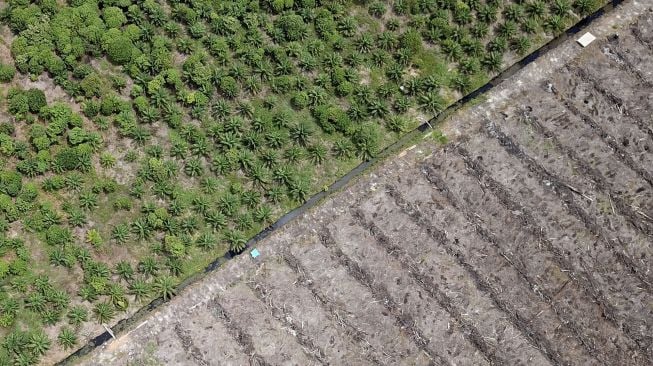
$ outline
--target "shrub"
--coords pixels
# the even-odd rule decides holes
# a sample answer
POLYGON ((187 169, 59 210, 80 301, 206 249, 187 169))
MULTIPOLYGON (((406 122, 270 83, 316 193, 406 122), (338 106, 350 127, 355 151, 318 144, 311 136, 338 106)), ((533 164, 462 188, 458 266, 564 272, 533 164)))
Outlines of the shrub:
POLYGON ((307 93, 302 91, 303 92, 298 92, 292 97, 291 102, 292 106, 296 109, 299 110, 303 109, 307 107, 309 102, 307 93))
POLYGON ((14 171, 2 171, 0 174, 0 191, 10 196, 15 197, 19 194, 22 187, 22 176, 14 171))
POLYGON ((80 163, 81 154, 79 154, 77 148, 63 148, 55 157, 54 163, 63 170, 66 171, 74 170, 78 168, 80 163))
POLYGON ((295 1, 291 0, 268 0, 269 4, 273 11, 277 13, 281 12, 285 9, 289 9, 293 7, 295 1))
POLYGON ((185 253, 185 246, 183 241, 177 237, 172 235, 166 235, 164 239, 164 247, 166 252, 173 257, 178 258, 182 257, 185 253))
POLYGON ((86 97, 100 96, 101 94, 103 83, 103 79, 99 75, 95 73, 91 73, 85 77, 80 83, 80 87, 86 97))
POLYGON ((128 63, 131 59, 132 53, 134 49, 134 46, 131 40, 125 36, 122 35, 109 40, 107 47, 107 55, 110 61, 116 64, 120 65, 124 65, 128 63))
POLYGON ((279 30, 287 42, 288 41, 297 41, 302 39, 307 36, 308 29, 301 16, 294 14, 281 15, 277 20, 274 21, 275 29, 279 30))
POLYGON ((402 44, 405 49, 409 50, 411 54, 416 54, 422 50, 422 42, 421 37, 419 33, 413 30, 410 30, 402 35, 400 44, 402 44))
POLYGON ((27 95, 22 91, 18 89, 10 89, 7 95, 8 103, 8 111, 16 116, 23 116, 30 110, 29 103, 29 99, 27 95))
POLYGON ((86 242, 92 245, 97 248, 103 245, 103 240, 100 233, 97 229, 91 229, 87 231, 86 238, 86 242))
POLYGON ((120 8, 111 6, 104 8, 103 13, 103 18, 108 29, 109 28, 118 28, 122 26, 127 20, 127 19, 120 8))
POLYGON ((46 106, 47 104, 45 95, 43 91, 38 89, 33 88, 25 91, 28 101, 29 105, 29 111, 33 113, 38 113, 42 107, 46 106))
POLYGON ((0 82, 10 82, 13 78, 15 76, 16 70, 14 66, 8 64, 4 64, 0 63, 0 82))
POLYGON ((53 246, 61 246, 72 243, 73 239, 72 234, 69 229, 56 225, 51 225, 46 232, 46 243, 53 246))
POLYGON ((82 109, 85 116, 90 118, 94 117, 98 115, 100 111, 100 105, 99 101, 89 100, 82 104, 82 109))
POLYGON ((238 91, 238 85, 236 81, 233 77, 227 76, 220 79, 219 86, 221 93, 225 96, 229 98, 233 98, 237 95, 238 91))

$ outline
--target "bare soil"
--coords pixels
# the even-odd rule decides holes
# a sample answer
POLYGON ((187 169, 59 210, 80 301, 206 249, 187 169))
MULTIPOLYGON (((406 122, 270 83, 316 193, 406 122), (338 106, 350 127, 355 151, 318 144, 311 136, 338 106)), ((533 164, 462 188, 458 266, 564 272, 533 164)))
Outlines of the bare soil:
MULTIPOLYGON (((147 317, 143 323, 81 360, 87 365, 162 364, 217 365, 343 365, 649 365, 653 363, 653 275, 651 265, 653 250, 653 89, 651 85, 653 50, 653 13, 647 11, 618 30, 601 23, 592 31, 600 38, 584 50, 571 43, 563 44, 556 56, 539 60, 487 96, 487 100, 456 114, 443 127, 452 140, 443 147, 424 141, 381 164, 350 186, 258 244, 261 256, 254 260, 245 252, 147 317)), ((626 4, 617 19, 633 19, 626 4)))

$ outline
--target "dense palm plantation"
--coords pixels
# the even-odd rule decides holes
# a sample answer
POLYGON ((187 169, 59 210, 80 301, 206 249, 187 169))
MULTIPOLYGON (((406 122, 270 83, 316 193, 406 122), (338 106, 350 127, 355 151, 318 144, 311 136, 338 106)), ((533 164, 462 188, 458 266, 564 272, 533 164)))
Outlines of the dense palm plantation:
POLYGON ((12 61, 0 64, 3 103, 0 118, 0 287, 0 364, 36 364, 50 349, 71 350, 81 345, 80 329, 94 323, 108 323, 153 297, 172 298, 177 283, 227 251, 242 252, 248 239, 279 216, 407 132, 480 85, 504 67, 599 6, 594 0, 396 0, 392 1, 248 0, 235 1, 69 0, 64 7, 54 0, 11 0, 1 12, 1 20, 13 35, 9 46, 12 61), (24 87, 30 80, 48 82, 61 88, 69 98, 55 98, 38 88, 24 87))

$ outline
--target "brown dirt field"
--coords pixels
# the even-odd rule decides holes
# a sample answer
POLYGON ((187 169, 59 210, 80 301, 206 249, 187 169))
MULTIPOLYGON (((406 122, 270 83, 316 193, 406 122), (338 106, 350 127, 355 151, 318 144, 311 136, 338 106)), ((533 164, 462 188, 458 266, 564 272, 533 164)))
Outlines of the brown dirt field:
POLYGON ((442 147, 425 140, 378 165, 352 184, 256 245, 262 256, 253 260, 247 253, 229 262, 145 318, 144 322, 80 360, 85 365, 484 365, 649 365, 653 363, 653 120, 653 10, 632 1, 591 27, 598 40, 583 50, 571 40, 529 66, 488 94, 486 99, 453 115, 442 128, 452 141, 442 147))

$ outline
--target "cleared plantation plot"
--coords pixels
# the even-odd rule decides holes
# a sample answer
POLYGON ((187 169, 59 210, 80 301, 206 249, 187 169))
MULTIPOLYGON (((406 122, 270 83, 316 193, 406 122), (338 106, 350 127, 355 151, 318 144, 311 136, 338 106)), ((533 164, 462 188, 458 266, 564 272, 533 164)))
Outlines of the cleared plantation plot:
MULTIPOLYGON (((238 344, 214 343, 229 353, 246 355, 260 364, 294 363, 291 358, 279 359, 287 350, 298 349, 291 357, 306 358, 303 364, 402 365, 473 365, 496 364, 523 365, 650 365, 653 361, 653 293, 651 269, 653 213, 653 134, 653 91, 648 80, 653 52, 653 14, 648 13, 616 37, 601 37, 561 69, 500 97, 491 93, 488 101, 454 115, 445 128, 461 135, 443 147, 423 142, 394 158, 308 214, 273 234, 257 247, 263 255, 257 259, 238 258, 149 318, 146 324, 84 360, 87 365, 138 363, 157 353, 138 346, 138 340, 164 332, 166 316, 175 314, 175 321, 192 328, 198 317, 195 307, 215 312, 215 303, 229 305, 229 318, 204 319, 202 326, 229 324, 229 333, 238 344)), ((213 357, 200 345, 201 362, 192 346, 186 350, 187 363, 219 365, 227 362, 213 357)), ((180 340, 158 336, 156 350, 174 346, 180 340)), ((210 335, 195 336, 195 344, 210 335)))

